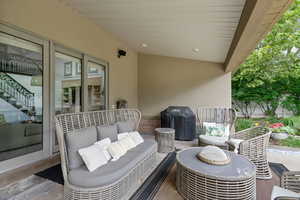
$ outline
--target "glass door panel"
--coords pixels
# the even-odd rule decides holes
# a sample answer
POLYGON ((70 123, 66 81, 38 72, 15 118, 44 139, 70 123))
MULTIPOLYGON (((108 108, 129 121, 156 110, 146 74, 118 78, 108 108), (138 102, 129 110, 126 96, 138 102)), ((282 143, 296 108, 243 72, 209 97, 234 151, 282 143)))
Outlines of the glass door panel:
POLYGON ((81 110, 81 91, 82 86, 81 81, 82 77, 81 70, 81 59, 60 53, 56 52, 55 55, 55 114, 67 113, 80 112, 81 110))
POLYGON ((106 88, 105 82, 106 77, 105 72, 105 67, 99 64, 92 62, 89 61, 88 64, 87 77, 88 77, 87 81, 88 89, 87 95, 88 94, 88 111, 104 110, 106 106, 106 95, 105 97, 106 91, 105 92, 106 88))
POLYGON ((7 160, 38 151, 43 150, 43 46, 6 34, 0 32, 0 161, 7 160))

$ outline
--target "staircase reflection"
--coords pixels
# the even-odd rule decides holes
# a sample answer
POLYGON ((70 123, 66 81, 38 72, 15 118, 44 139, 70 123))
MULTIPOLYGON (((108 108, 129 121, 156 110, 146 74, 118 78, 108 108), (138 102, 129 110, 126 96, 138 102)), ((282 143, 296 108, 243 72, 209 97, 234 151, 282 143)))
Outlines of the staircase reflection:
MULTIPOLYGON (((1 107, 0 116, 0 161, 6 160, 12 158, 22 155, 37 151, 42 149, 42 116, 37 115, 36 109, 34 105, 34 101, 35 95, 7 73, 0 72, 0 109, 1 107)), ((32 79, 32 76, 24 76, 28 79, 32 79)))

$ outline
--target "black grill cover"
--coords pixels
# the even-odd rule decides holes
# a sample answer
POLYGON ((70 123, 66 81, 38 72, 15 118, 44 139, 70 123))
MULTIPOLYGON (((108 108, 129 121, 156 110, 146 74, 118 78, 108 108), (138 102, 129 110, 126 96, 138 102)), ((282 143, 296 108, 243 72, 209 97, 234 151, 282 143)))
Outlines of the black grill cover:
POLYGON ((169 106, 168 108, 161 112, 161 127, 166 128, 174 128, 175 130, 175 139, 178 140, 194 140, 195 136, 196 128, 196 119, 195 115, 192 110, 188 107, 182 106, 169 106))

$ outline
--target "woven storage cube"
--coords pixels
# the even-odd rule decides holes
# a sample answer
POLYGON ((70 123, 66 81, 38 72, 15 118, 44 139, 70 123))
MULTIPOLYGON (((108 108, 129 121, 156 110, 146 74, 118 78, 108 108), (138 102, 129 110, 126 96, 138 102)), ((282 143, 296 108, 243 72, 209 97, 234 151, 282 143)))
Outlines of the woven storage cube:
POLYGON ((162 153, 166 153, 174 151, 175 147, 174 146, 175 134, 175 130, 170 128, 156 128, 155 131, 155 138, 158 144, 158 152, 162 153))

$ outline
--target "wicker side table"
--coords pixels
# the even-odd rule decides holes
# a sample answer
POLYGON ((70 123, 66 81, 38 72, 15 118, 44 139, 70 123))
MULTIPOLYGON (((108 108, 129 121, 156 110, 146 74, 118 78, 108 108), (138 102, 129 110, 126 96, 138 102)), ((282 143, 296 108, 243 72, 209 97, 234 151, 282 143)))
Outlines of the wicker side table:
POLYGON ((203 147, 193 147, 180 151, 177 155, 176 187, 181 196, 185 199, 190 200, 230 200, 234 199, 243 200, 256 200, 256 166, 244 156, 238 155, 228 151, 224 152, 231 158, 231 163, 224 165, 213 165, 204 163, 197 158, 197 155, 203 147))
POLYGON ((174 151, 174 144, 175 134, 175 130, 171 128, 156 128, 155 131, 155 138, 158 144, 158 152, 161 153, 166 153, 174 151))

